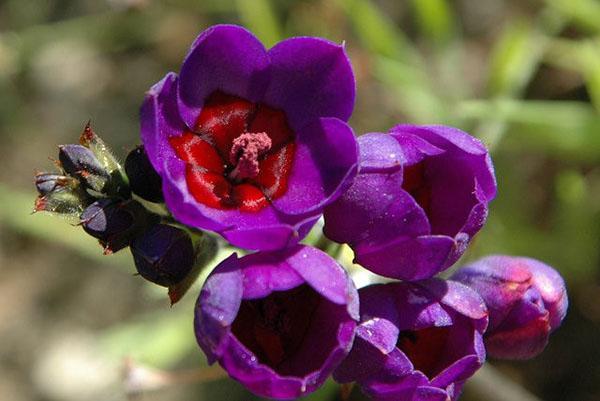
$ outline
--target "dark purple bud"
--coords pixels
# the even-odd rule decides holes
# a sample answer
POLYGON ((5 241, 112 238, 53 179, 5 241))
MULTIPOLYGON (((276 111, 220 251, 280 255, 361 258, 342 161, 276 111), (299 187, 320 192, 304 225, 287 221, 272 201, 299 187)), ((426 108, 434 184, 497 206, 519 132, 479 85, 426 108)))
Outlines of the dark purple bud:
POLYGON ((453 279, 468 285, 482 296, 489 310, 490 316, 490 324, 484 338, 487 351, 493 357, 503 359, 529 359, 539 354, 547 345, 550 333, 559 327, 566 314, 568 303, 568 299, 564 281, 558 272, 549 266, 535 259, 497 255, 486 257, 460 269, 454 274, 453 279))
POLYGON ((130 248, 133 255, 138 273, 144 278, 159 285, 167 287, 181 282, 192 269, 195 259, 195 252, 191 237, 183 230, 166 224, 157 224, 132 242, 130 248))
POLYGON ((317 249, 306 246, 296 246, 281 251, 256 253, 239 258, 234 254, 220 263, 207 279, 198 299, 195 310, 195 329, 197 341, 211 363, 218 361, 229 375, 260 396, 281 399, 295 399, 318 389, 348 353, 352 343, 358 315, 358 301, 356 289, 344 269, 328 255, 317 249))
POLYGON ((410 283, 406 282, 372 285, 359 290, 361 321, 356 330, 356 336, 351 352, 334 373, 334 379, 341 383, 357 382, 365 392, 377 401, 453 401, 457 399, 463 384, 484 363, 485 355, 482 336, 488 321, 486 308, 481 298, 471 289, 457 282, 434 279, 410 283))
POLYGON ((137 195, 146 200, 157 203, 163 202, 163 198, 161 178, 154 169, 150 162, 142 144, 142 146, 137 147, 128 154, 125 163, 125 170, 128 177, 131 190, 137 195))
POLYGON ((156 216, 149 214, 143 206, 134 200, 122 201, 104 198, 97 201, 92 204, 85 209, 80 218, 83 229, 90 235, 98 239, 105 249, 105 253, 113 253, 118 251, 129 245, 131 241, 142 233, 156 218, 156 216))
POLYGON ((53 173, 42 172, 36 174, 35 179, 35 185, 38 192, 41 196, 45 196, 52 192, 64 190, 69 189, 74 189, 78 186, 79 182, 74 178, 53 173))
POLYGON ((97 192, 102 193, 105 191, 110 181, 110 174, 100 163, 94 154, 91 150, 81 145, 70 144, 59 146, 59 160, 66 173, 77 178, 89 188, 97 192))

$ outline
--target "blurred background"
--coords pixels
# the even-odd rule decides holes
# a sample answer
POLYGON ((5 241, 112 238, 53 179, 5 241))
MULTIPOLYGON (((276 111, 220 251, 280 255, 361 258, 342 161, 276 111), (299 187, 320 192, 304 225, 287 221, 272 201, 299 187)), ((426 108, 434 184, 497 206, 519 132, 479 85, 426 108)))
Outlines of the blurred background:
MULTIPOLYGON (((104 257, 98 244, 67 222, 39 214, 32 216, 34 169, 52 170, 58 144, 75 143, 87 119, 122 158, 139 142, 138 109, 146 90, 169 71, 177 71, 189 45, 200 31, 215 23, 240 23, 252 30, 268 47, 287 36, 314 35, 345 43, 357 75, 358 97, 351 123, 357 133, 383 131, 400 122, 453 124, 484 140, 493 152, 500 192, 492 205, 488 224, 475 240, 463 262, 492 252, 534 256, 556 267, 567 279, 571 303, 569 314, 543 354, 532 361, 510 363, 490 362, 507 379, 543 400, 600 401, 600 0, 144 0, 0 0, 0 401, 233 400, 256 399, 235 382, 206 367, 192 333, 193 292, 171 309, 164 290, 131 275, 135 272, 128 250, 104 257)), ((306 399, 328 401, 339 399, 338 388, 331 383, 306 399)), ((493 399, 471 385, 461 399, 467 401, 493 399)), ((354 390, 350 400, 364 399, 354 390)), ((491 385, 490 394, 503 391, 491 385)))

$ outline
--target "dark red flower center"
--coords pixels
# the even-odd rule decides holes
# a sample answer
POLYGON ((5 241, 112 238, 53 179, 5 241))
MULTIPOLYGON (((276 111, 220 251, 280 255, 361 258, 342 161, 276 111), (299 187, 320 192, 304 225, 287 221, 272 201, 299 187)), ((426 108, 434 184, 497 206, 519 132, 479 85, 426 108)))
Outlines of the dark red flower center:
POLYGON ((285 193, 295 151, 294 134, 289 127, 285 113, 261 103, 255 104, 241 98, 215 91, 207 99, 197 120, 193 131, 183 132, 181 136, 174 136, 169 139, 170 144, 180 159, 186 162, 186 181, 190 192, 198 202, 217 209, 237 209, 247 212, 257 212, 285 193))
POLYGON ((444 327, 431 327, 419 330, 409 331, 401 331, 396 345, 411 361, 415 369, 420 371, 431 379, 441 372, 446 367, 441 364, 446 350, 450 327, 446 326, 444 327))
POLYGON ((290 290, 275 292, 262 299, 242 301, 237 317, 232 326, 232 331, 238 340, 254 353, 260 362, 269 366, 281 374, 286 374, 291 368, 287 363, 297 353, 310 332, 313 316, 321 300, 320 296, 309 286, 305 284, 290 290))
POLYGON ((431 186, 428 181, 426 176, 425 161, 420 162, 409 166, 405 166, 403 172, 403 179, 402 188, 410 194, 421 207, 429 218, 430 217, 431 199, 431 186))

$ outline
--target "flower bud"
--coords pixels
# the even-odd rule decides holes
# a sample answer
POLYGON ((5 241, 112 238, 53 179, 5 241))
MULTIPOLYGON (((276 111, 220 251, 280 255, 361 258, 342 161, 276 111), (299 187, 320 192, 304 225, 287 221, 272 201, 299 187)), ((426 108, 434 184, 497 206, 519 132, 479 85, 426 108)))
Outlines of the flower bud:
POLYGON ((159 203, 163 202, 162 183, 161 177, 157 174, 150 162, 143 146, 138 146, 128 154, 125 163, 125 170, 129 180, 129 184, 131 189, 134 193, 142 198, 151 202, 159 203))
POLYGON ((118 195, 125 198, 129 197, 130 193, 125 175, 122 167, 107 145, 92 129, 89 121, 85 127, 79 139, 80 144, 89 149, 96 158, 103 169, 107 172, 110 177, 110 186, 107 190, 107 194, 118 195))
POLYGON ((95 202, 85 209, 81 216, 81 224, 86 233, 98 239, 104 248, 106 254, 114 253, 129 245, 132 240, 143 232, 157 217, 148 213, 144 207, 136 201, 130 200, 124 202, 112 199, 103 198, 95 202))
POLYGON ((503 359, 529 359, 539 354, 545 347, 552 332, 559 327, 566 314, 568 304, 568 300, 564 281, 557 271, 542 262, 530 258, 505 256, 488 256, 458 270, 452 278, 469 286, 481 295, 489 310, 490 325, 483 339, 490 356, 503 359))
POLYGON ((38 192, 41 196, 45 196, 52 192, 61 191, 67 189, 72 189, 76 188, 79 184, 77 180, 71 177, 61 175, 53 173, 43 172, 36 174, 35 179, 35 185, 38 192))
POLYGON ((67 174, 77 178, 88 188, 99 193, 104 193, 108 187, 110 180, 110 175, 102 166, 92 151, 82 145, 68 144, 59 147, 59 159, 62 167, 67 174))
POLYGON ((188 234, 179 228, 163 224, 157 224, 132 242, 130 247, 139 275, 152 282, 165 287, 171 286, 183 280, 194 265, 195 253, 193 244, 188 234))

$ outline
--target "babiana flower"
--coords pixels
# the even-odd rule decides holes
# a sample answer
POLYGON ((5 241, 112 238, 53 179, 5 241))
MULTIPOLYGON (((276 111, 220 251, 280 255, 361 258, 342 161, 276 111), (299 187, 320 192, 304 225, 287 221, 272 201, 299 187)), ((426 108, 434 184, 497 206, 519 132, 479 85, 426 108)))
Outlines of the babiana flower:
POLYGON ((195 329, 197 341, 207 356, 210 363, 217 361, 230 375, 256 394, 277 399, 293 399, 311 392, 321 386, 350 350, 358 317, 358 297, 355 287, 343 268, 327 254, 315 248, 299 245, 285 250, 257 253, 239 258, 234 254, 219 265, 208 278, 197 301, 195 312, 195 329))
POLYGON ((357 382, 363 391, 377 401, 444 401, 457 399, 463 384, 485 361, 485 353, 482 336, 488 322, 487 310, 479 294, 458 282, 430 279, 424 281, 381 284, 372 285, 359 290, 361 322, 356 330, 356 337, 351 353, 334 373, 334 378, 340 382, 357 382))
POLYGON ((360 171, 351 188, 325 211, 325 234, 334 241, 349 244, 355 252, 355 262, 380 275, 406 280, 416 280, 429 278, 452 265, 464 252, 470 240, 484 224, 488 211, 488 204, 496 194, 496 182, 490 156, 482 143, 468 134, 455 128, 443 126, 398 125, 387 134, 372 133, 361 136, 358 140, 360 149, 360 171))
POLYGON ((354 76, 343 46, 319 38, 301 37, 284 40, 268 50, 248 31, 238 26, 218 25, 206 30, 196 39, 184 61, 179 75, 171 73, 149 90, 141 111, 141 137, 150 161, 161 177, 166 205, 176 219, 192 227, 218 232, 234 245, 244 248, 265 250, 278 249, 295 244, 306 235, 322 213, 323 208, 337 198, 350 184, 357 171, 357 145, 351 129, 346 123, 353 109, 355 92, 354 76))

